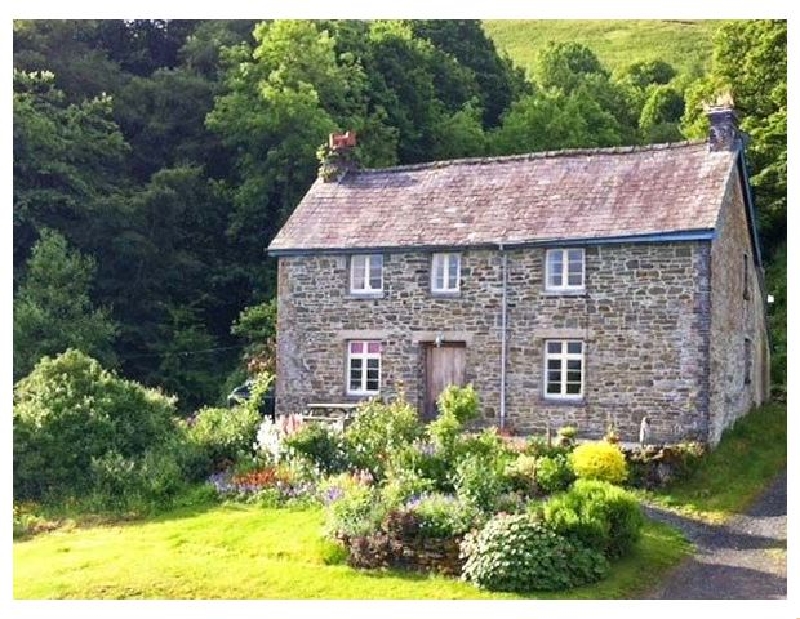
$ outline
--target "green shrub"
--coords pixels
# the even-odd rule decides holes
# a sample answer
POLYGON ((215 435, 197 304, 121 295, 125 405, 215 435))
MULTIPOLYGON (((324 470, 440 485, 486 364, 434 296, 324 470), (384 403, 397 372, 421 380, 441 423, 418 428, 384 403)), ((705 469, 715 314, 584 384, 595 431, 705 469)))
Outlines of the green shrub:
POLYGON ((467 559, 463 569, 463 578, 472 582, 480 588, 492 591, 523 592, 540 591, 561 591, 597 581, 605 575, 608 569, 608 563, 602 554, 576 544, 538 523, 526 515, 505 515, 493 517, 477 535, 467 535, 462 545, 462 556, 467 559))
POLYGON ((390 453, 387 465, 387 479, 401 477, 419 477, 429 479, 435 488, 442 491, 452 490, 452 458, 430 442, 417 440, 411 445, 405 446, 390 453))
POLYGON ((568 455, 574 447, 571 445, 563 445, 554 441, 548 446, 545 437, 532 437, 526 441, 523 454, 539 457, 551 457, 559 455, 568 455))
POLYGON ((79 351, 71 349, 54 358, 44 357, 29 375, 14 386, 14 493, 17 498, 41 499, 47 497, 83 496, 92 492, 93 474, 90 463, 112 451, 125 459, 134 459, 143 455, 147 449, 178 432, 174 419, 174 400, 134 382, 122 379, 102 368, 99 363, 79 351))
POLYGON ((492 513, 496 508, 498 497, 510 491, 511 487, 509 480, 504 477, 505 461, 493 461, 470 453, 457 464, 454 480, 454 488, 459 499, 487 513, 492 513))
POLYGON ((473 386, 471 384, 464 387, 453 385, 448 386, 440 395, 437 400, 440 414, 451 414, 459 424, 463 425, 478 417, 479 403, 478 395, 473 386))
POLYGON ((391 452, 411 444, 421 433, 422 428, 414 408, 402 400, 398 400, 390 404, 384 404, 377 401, 369 401, 361 406, 354 421, 344 432, 345 447, 351 467, 369 469, 378 478, 382 478, 385 472, 387 460, 391 452))
POLYGON ((586 442, 577 446, 570 456, 573 469, 577 478, 584 479, 606 481, 613 483, 623 482, 627 476, 627 467, 624 454, 618 446, 602 441, 586 442))
POLYGON ((372 486, 356 484, 345 488, 341 496, 329 504, 326 511, 326 517, 325 528, 328 535, 334 537, 344 536, 351 537, 371 534, 379 529, 382 521, 388 510, 387 506, 381 499, 380 493, 372 486))
POLYGON ((532 456, 528 456, 523 454, 509 464, 506 468, 505 475, 509 480, 513 488, 529 495, 533 495, 536 489, 536 471, 537 459, 532 456))
POLYGON ((283 447, 293 456, 297 456, 308 461, 313 466, 326 475, 341 473, 349 467, 344 447, 344 441, 341 434, 321 424, 315 423, 304 424, 304 426, 297 432, 283 440, 283 447))
POLYGON ((410 469, 395 469, 390 471, 384 481, 381 491, 382 500, 390 507, 398 507, 404 504, 413 497, 432 491, 436 488, 435 482, 429 478, 421 475, 410 469))
POLYGON ((545 523, 556 532, 604 553, 610 559, 624 556, 630 553, 640 538, 644 520, 638 501, 632 494, 607 482, 584 480, 578 480, 567 493, 553 497, 543 505, 542 512, 545 523))
POLYGON ((564 490, 569 487, 575 479, 570 460, 568 454, 557 454, 552 456, 542 456, 537 459, 536 470, 536 482, 539 489, 546 493, 554 493, 564 490))
POLYGON ((465 534, 471 529, 479 514, 474 506, 464 502, 453 496, 440 493, 430 493, 411 500, 406 504, 405 509, 413 512, 418 516, 419 530, 419 536, 427 538, 445 539, 465 534))
POLYGON ((193 423, 188 428, 187 435, 190 441, 199 447, 210 461, 215 469, 220 467, 224 464, 234 462, 241 451, 247 452, 252 450, 261 419, 259 413, 253 408, 242 406, 229 409, 209 408, 202 409, 196 413, 193 423))

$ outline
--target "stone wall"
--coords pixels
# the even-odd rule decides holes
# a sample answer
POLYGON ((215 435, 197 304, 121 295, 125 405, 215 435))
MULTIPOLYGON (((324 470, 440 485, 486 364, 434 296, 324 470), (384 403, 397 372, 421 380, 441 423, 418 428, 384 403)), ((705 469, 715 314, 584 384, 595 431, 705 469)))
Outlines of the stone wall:
POLYGON ((710 404, 710 441, 717 443, 723 430, 751 409, 765 401, 769 390, 769 352, 764 313, 764 293, 761 289, 748 232, 743 195, 738 171, 734 170, 728 180, 717 226, 717 237, 711 247, 711 275, 710 404), (745 339, 751 340, 752 354, 749 382, 746 380, 745 339), (744 254, 747 254, 747 298, 745 298, 744 254))
MULTIPOLYGON (((586 292, 578 295, 545 293, 543 280, 544 248, 519 249, 508 252, 507 419, 521 432, 543 432, 549 417, 552 427, 573 422, 583 437, 599 437, 610 420, 616 423, 623 441, 637 441, 640 418, 649 416, 653 441, 670 442, 687 436, 704 438, 708 427, 709 384, 708 379, 710 242, 696 241, 592 246, 586 248, 586 292), (556 402, 543 398, 544 343, 547 338, 572 338, 585 340, 585 393, 581 402, 556 402)), ((414 252, 384 254, 384 292, 378 297, 355 297, 349 293, 347 256, 283 257, 279 261, 277 414, 297 412, 309 402, 348 402, 345 385, 347 339, 380 339, 383 343, 381 395, 391 397, 402 387, 408 401, 421 408, 424 396, 425 349, 440 332, 446 340, 467 342, 467 380, 475 385, 481 397, 483 422, 497 425, 500 415, 502 259, 497 250, 469 250, 462 252, 461 291, 456 296, 436 297, 430 293, 430 254, 414 252)))

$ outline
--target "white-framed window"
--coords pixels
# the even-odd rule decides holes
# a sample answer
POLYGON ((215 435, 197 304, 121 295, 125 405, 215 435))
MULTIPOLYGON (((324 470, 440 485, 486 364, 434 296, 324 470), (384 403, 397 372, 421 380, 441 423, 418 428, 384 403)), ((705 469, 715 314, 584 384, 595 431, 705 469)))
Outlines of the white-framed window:
POLYGON ((380 254, 372 255, 352 255, 350 262, 351 266, 350 289, 351 293, 378 293, 382 292, 382 286, 383 256, 380 254))
POLYGON ((546 340, 545 345, 545 398, 582 398, 584 391, 584 343, 579 340, 546 340))
POLYGON ((549 249, 546 253, 546 290, 555 291, 583 290, 585 286, 585 251, 581 248, 573 248, 571 249, 549 249))
POLYGON ((354 340, 348 342, 347 367, 347 395, 376 395, 380 393, 381 371, 381 341, 354 340))
POLYGON ((459 291, 460 283, 460 263, 461 255, 457 253, 438 253, 433 254, 431 268, 431 288, 432 292, 455 292, 459 291))

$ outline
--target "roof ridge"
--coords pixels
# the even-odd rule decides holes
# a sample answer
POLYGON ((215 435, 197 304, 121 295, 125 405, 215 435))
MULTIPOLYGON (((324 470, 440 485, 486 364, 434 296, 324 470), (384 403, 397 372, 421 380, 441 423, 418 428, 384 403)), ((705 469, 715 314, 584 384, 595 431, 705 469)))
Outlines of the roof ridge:
POLYGON ((478 157, 433 161, 378 168, 359 168, 356 174, 366 174, 410 171, 441 168, 453 165, 473 165, 509 162, 600 154, 627 154, 637 152, 647 152, 678 149, 707 143, 706 139, 694 139, 677 142, 627 146, 602 147, 579 149, 567 149, 552 151, 541 151, 512 155, 485 157, 478 157))

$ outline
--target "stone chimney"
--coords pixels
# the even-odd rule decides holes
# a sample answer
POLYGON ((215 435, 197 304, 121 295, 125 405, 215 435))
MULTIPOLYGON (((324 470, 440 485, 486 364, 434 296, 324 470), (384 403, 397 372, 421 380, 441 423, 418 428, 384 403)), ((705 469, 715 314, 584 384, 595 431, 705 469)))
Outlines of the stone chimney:
POLYGON ((358 167, 355 157, 356 135, 354 131, 348 131, 343 134, 330 134, 328 144, 321 147, 319 158, 321 162, 320 174, 324 182, 340 182, 348 172, 355 171, 358 167))
POLYGON ((742 147, 742 135, 739 130, 738 123, 733 100, 731 95, 728 93, 718 97, 712 105, 704 105, 704 110, 709 119, 710 124, 709 141, 709 150, 714 151, 736 151, 742 147))

